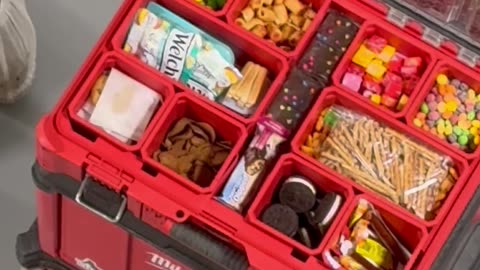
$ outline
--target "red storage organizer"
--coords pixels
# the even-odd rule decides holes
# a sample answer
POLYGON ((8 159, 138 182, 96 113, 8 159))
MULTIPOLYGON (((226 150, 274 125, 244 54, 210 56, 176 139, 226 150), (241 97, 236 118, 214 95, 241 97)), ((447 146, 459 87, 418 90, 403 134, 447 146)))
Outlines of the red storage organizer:
MULTIPOLYGON (((412 254, 405 270, 448 269, 480 269, 478 235, 480 196, 480 150, 467 153, 415 125, 413 121, 440 72, 462 80, 480 94, 480 47, 472 36, 476 30, 474 21, 463 22, 471 28, 458 29, 461 18, 452 13, 443 14, 432 6, 420 12, 417 1, 371 0, 305 0, 317 13, 293 52, 287 52, 239 27, 234 23, 249 0, 227 0, 223 10, 213 11, 196 4, 194 0, 153 0, 231 47, 235 55, 237 68, 251 61, 266 67, 271 85, 264 93, 255 112, 249 117, 242 116, 213 101, 209 100, 123 51, 123 44, 138 9, 146 6, 150 0, 125 1, 52 111, 41 119, 36 128, 36 162, 31 171, 36 187, 37 217, 30 230, 18 236, 16 250, 19 261, 25 268, 96 270, 124 270, 151 269, 178 270, 191 269, 322 270, 329 269, 324 255, 341 237, 359 201, 365 199, 375 207, 393 232, 412 254), (427 221, 349 179, 302 152, 301 148, 314 128, 321 110, 335 104, 362 113, 440 154, 450 157, 459 177, 434 219, 427 221), (359 31, 337 61, 335 71, 321 83, 327 85, 304 109, 298 128, 294 129, 262 181, 253 199, 240 214, 216 200, 254 136, 257 124, 270 110, 284 90, 283 86, 309 48, 309 44, 318 38, 316 33, 332 10, 342 13, 358 25, 359 31), (403 109, 394 111, 375 105, 360 94, 352 92, 342 85, 342 79, 354 55, 365 39, 374 33, 383 36, 402 53, 418 55, 423 61, 419 79, 403 109), (140 140, 134 145, 126 145, 78 116, 78 111, 88 98, 90 90, 100 75, 114 67, 160 94, 162 99, 140 140), (292 174, 310 179, 314 188, 322 192, 336 192, 342 199, 339 211, 324 235, 310 248, 266 225, 260 218, 268 205, 275 201, 282 182, 292 174), (200 186, 155 161, 152 157, 176 121, 183 117, 208 123, 225 139, 233 143, 228 156, 210 184, 200 186)), ((473 6, 465 9, 463 14, 476 14, 473 6)))

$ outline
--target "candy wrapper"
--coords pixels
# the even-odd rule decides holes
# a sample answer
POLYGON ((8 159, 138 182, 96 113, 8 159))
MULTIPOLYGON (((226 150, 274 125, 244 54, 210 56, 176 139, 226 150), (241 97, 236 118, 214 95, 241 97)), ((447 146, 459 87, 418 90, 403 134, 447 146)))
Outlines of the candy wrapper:
POLYGON ((276 158, 279 145, 285 141, 288 135, 288 131, 283 127, 275 122, 267 118, 264 118, 259 121, 256 134, 228 180, 219 198, 219 201, 239 212, 243 211, 244 207, 248 204, 263 179, 267 169, 272 160, 276 158))
POLYGON ((155 3, 150 3, 146 9, 142 8, 137 12, 124 46, 125 51, 134 55, 148 65, 157 69, 172 79, 180 81, 196 92, 205 96, 211 100, 216 100, 225 90, 239 81, 242 77, 241 73, 234 66, 235 59, 233 53, 229 47, 200 30, 188 22, 155 3))
POLYGON ((304 152, 312 156, 325 165, 365 187, 404 207, 422 219, 430 220, 434 218, 443 201, 457 180, 457 173, 452 167, 452 163, 449 157, 440 155, 424 146, 417 143, 403 135, 379 123, 365 115, 359 114, 339 106, 333 106, 320 117, 313 133, 302 148, 304 152))
POLYGON ((323 255, 325 263, 332 269, 364 270, 375 269, 382 269, 386 270, 403 269, 408 262, 411 256, 410 252, 394 234, 385 222, 379 212, 366 200, 360 199, 356 209, 350 218, 348 226, 343 232, 338 241, 331 250, 326 251, 323 255))

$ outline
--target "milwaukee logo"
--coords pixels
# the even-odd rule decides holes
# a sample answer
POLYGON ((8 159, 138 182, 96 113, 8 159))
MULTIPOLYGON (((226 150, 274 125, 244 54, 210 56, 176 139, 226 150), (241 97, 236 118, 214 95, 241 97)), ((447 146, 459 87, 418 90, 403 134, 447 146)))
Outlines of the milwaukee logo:
POLYGON ((170 33, 167 39, 164 50, 163 55, 163 59, 161 65, 160 71, 175 80, 179 80, 183 71, 186 59, 186 56, 193 40, 195 34, 189 33, 184 33, 174 28, 170 33))
POLYGON ((153 267, 157 269, 164 270, 187 270, 187 269, 179 265, 175 264, 169 259, 163 257, 155 253, 148 252, 146 253, 150 256, 150 260, 147 260, 146 263, 153 267))
POLYGON ((83 259, 81 259, 75 258, 75 261, 76 265, 82 269, 87 270, 102 270, 101 268, 97 266, 95 262, 92 260, 87 258, 83 259))

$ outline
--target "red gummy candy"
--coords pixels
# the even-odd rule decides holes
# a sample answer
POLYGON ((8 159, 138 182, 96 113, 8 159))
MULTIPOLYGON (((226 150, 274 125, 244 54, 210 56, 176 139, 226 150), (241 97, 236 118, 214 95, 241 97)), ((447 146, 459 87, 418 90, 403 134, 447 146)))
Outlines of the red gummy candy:
POLYGON ((381 99, 382 104, 388 108, 395 108, 398 102, 397 99, 394 98, 386 94, 385 94, 383 95, 382 96, 382 101, 381 99))
POLYGON ((402 82, 402 78, 398 75, 392 72, 387 72, 382 82, 383 85, 386 86, 392 82, 397 82, 401 83, 402 82))
POLYGON ((400 71, 404 78, 409 78, 418 74, 418 67, 416 66, 403 66, 400 71))
POLYGON ((390 61, 387 65, 388 70, 389 70, 393 72, 400 73, 400 70, 403 65, 404 59, 406 59, 406 57, 400 53, 396 52, 390 61))
POLYGON ((385 88, 384 95, 386 95, 395 99, 398 99, 403 93, 403 85, 401 81, 400 82, 396 81, 391 81, 385 88))
POLYGON ((381 95, 383 91, 383 88, 380 83, 373 81, 374 80, 365 79, 363 83, 363 88, 364 88, 370 92, 381 95))
POLYGON ((421 57, 409 57, 404 60, 404 66, 407 67, 419 67, 421 66, 423 61, 421 57))
POLYGON ((372 35, 365 43, 366 47, 375 53, 380 53, 388 44, 387 40, 386 39, 382 37, 377 35, 372 35))
POLYGON ((348 73, 352 73, 360 76, 364 76, 365 72, 363 68, 357 65, 352 63, 348 68, 347 71, 348 73))
POLYGON ((419 80, 419 78, 418 76, 414 76, 405 80, 404 79, 403 90, 406 95, 411 95, 413 91, 417 85, 419 80))

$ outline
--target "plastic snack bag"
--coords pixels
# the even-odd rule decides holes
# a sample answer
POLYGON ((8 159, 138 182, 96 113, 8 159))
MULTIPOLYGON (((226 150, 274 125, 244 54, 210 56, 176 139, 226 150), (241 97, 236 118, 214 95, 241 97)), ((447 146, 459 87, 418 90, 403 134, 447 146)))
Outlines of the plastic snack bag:
POLYGON ((234 66, 235 59, 233 53, 229 47, 200 30, 188 22, 155 3, 150 3, 146 9, 142 8, 137 12, 124 46, 126 52, 133 54, 146 64, 157 69, 172 79, 182 82, 190 88, 211 100, 215 100, 224 93, 224 91, 242 79, 242 74, 234 66))
POLYGON ((333 106, 324 116, 322 120, 330 129, 327 136, 314 152, 313 156, 322 163, 368 189, 373 191, 404 207, 421 218, 428 220, 432 219, 456 181, 457 175, 452 167, 452 163, 449 157, 440 155, 424 146, 417 143, 403 135, 381 124, 365 115, 359 114, 339 106, 333 106))
POLYGON ((27 90, 31 87, 35 71, 36 51, 36 35, 33 25, 26 9, 24 0, 0 0, 0 103, 12 103, 25 94, 27 90))

